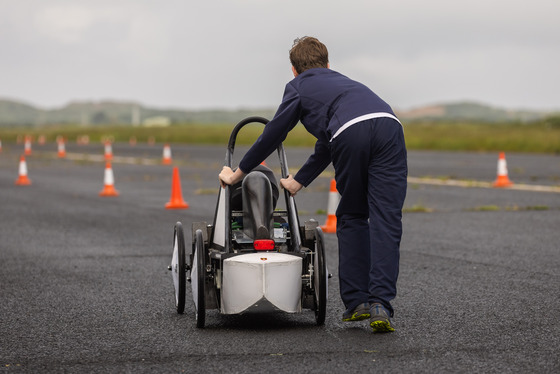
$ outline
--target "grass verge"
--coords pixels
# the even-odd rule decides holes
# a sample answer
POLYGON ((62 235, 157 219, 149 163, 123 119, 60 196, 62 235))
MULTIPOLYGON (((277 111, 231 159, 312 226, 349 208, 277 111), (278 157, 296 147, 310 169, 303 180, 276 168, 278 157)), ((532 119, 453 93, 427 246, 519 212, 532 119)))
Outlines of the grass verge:
MULTIPOLYGON (((462 122, 444 123, 436 122, 414 123, 404 123, 404 129, 407 146, 409 150, 445 150, 468 151, 506 151, 541 153, 560 153, 560 126, 553 126, 544 121, 529 124, 513 123, 498 124, 494 123, 474 123, 462 122)), ((8 128, 0 128, 0 139, 5 142, 16 142, 28 134, 36 139, 41 135, 49 142, 54 142, 57 136, 64 136, 70 143, 83 135, 88 135, 91 142, 99 142, 103 139, 110 138, 117 142, 127 142, 134 137, 138 143, 147 142, 151 138, 158 142, 197 144, 227 144, 234 124, 196 124, 176 124, 166 127, 151 127, 115 126, 101 126, 83 127, 75 125, 55 126, 48 126, 37 128, 18 127, 8 128)), ((306 131, 300 123, 289 134, 284 142, 285 146, 299 146, 310 147, 315 144, 315 138, 306 131)), ((238 136, 236 144, 251 145, 263 131, 263 124, 250 124, 243 128, 238 136)))

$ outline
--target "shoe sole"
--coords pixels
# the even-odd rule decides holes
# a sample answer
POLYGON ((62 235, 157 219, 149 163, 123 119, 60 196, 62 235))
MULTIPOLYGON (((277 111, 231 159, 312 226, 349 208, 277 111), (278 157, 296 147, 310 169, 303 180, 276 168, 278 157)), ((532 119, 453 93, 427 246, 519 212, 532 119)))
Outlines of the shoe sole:
POLYGON ((348 322, 361 321, 370 318, 370 314, 369 313, 359 314, 355 313, 349 318, 343 318, 342 321, 344 322, 348 322))
POLYGON ((382 333, 393 332, 396 330, 391 326, 390 322, 383 320, 378 320, 370 322, 370 326, 372 327, 374 333, 382 333))

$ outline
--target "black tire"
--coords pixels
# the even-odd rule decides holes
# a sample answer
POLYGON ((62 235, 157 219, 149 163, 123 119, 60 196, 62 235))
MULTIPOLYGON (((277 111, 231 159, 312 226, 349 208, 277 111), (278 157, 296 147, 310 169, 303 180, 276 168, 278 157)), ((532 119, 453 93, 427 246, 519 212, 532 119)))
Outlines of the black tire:
POLYGON ((172 265, 172 274, 175 291, 175 302, 177 313, 182 314, 185 308, 186 286, 186 270, 185 247, 184 235, 181 222, 177 222, 174 228, 173 248, 172 265))
POLYGON ((327 292, 327 270, 324 246, 324 238, 323 233, 320 227, 315 228, 315 253, 313 263, 314 272, 313 273, 314 298, 316 323, 319 327, 324 324, 326 316, 327 292))
POLYGON ((195 233, 195 257, 196 265, 192 264, 196 267, 196 285, 193 281, 193 296, 195 296, 195 301, 196 324, 197 328, 204 328, 205 324, 205 314, 206 310, 205 305, 205 292, 206 270, 206 259, 207 255, 204 244, 203 235, 201 230, 197 230, 195 233))

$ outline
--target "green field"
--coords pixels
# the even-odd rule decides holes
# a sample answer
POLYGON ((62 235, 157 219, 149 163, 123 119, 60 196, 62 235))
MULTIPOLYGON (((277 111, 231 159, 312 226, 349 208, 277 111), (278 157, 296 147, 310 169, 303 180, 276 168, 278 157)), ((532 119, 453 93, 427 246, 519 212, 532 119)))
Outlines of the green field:
POLYGON ((506 151, 540 153, 560 153, 560 126, 544 121, 530 124, 491 124, 469 123, 454 123, 450 124, 438 123, 413 124, 405 125, 405 135, 408 149, 421 150, 447 150, 470 151, 506 151))
MULTIPOLYGON (((556 121, 546 120, 539 122, 527 124, 441 123, 434 122, 420 123, 404 123, 405 135, 408 149, 413 150, 499 151, 543 153, 560 153, 560 123, 556 121)), ((138 143, 147 142, 151 136, 158 143, 217 144, 226 144, 234 124, 177 124, 165 127, 101 126, 86 127, 76 126, 50 126, 38 128, 0 128, 0 140, 7 143, 16 141, 29 134, 36 138, 42 134, 48 142, 54 142, 57 136, 63 136, 70 142, 76 141, 79 136, 88 135, 91 142, 98 142, 108 137, 117 142, 128 142, 133 136, 138 143)), ((316 140, 306 132, 302 125, 298 125, 288 136, 284 144, 288 146, 313 146, 316 140)), ((263 126, 259 124, 245 126, 238 136, 237 144, 252 144, 262 131, 263 126)))

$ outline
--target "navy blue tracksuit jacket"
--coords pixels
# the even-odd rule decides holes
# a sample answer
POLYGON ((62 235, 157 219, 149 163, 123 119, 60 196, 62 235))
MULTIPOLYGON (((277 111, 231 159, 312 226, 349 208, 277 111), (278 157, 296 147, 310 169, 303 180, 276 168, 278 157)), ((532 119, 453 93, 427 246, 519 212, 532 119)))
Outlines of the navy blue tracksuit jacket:
POLYGON ((402 207, 406 193, 407 164, 403 130, 391 107, 367 87, 335 71, 325 68, 314 68, 301 73, 286 85, 283 99, 274 117, 266 126, 262 134, 241 160, 239 167, 245 173, 249 172, 273 152, 286 137, 289 131, 300 121, 310 133, 317 138, 314 152, 293 178, 306 187, 332 162, 335 170, 335 178, 341 197, 337 210, 337 234, 339 246, 339 272, 341 297, 346 307, 350 309, 362 303, 380 302, 393 314, 393 309, 390 302, 395 296, 399 264, 399 250, 402 233, 402 207))
POLYGON ((354 81, 335 71, 325 68, 313 68, 300 74, 286 85, 282 101, 274 117, 267 125, 263 133, 243 158, 239 165, 242 171, 249 172, 273 152, 286 137, 289 132, 300 120, 310 134, 315 136, 317 140, 314 153, 299 171, 294 178, 306 187, 328 166, 331 161, 329 142, 335 133, 346 123, 363 115, 371 113, 387 113, 394 116, 392 108, 367 87, 359 82, 354 81))

